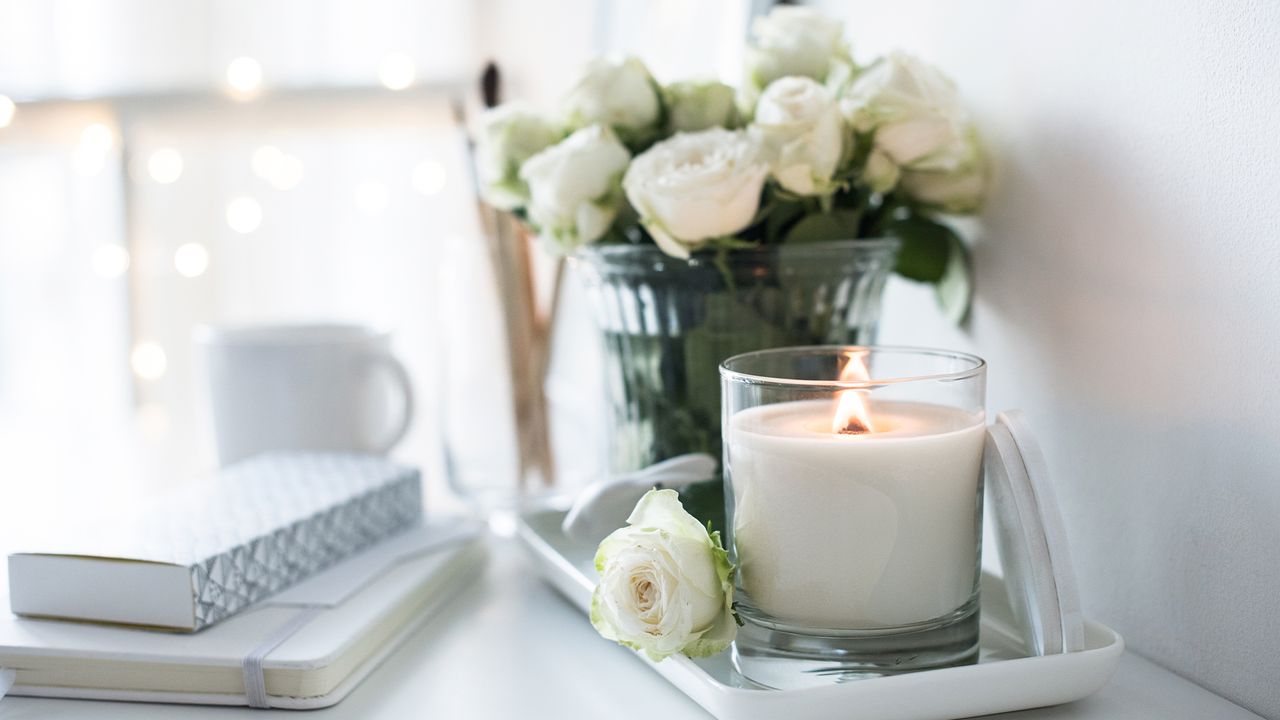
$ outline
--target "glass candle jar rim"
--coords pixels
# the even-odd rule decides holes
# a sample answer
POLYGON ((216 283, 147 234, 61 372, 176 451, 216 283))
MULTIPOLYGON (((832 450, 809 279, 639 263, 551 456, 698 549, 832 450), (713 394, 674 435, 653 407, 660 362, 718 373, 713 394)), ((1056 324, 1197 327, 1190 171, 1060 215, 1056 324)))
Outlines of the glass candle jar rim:
POLYGON ((971 378, 982 374, 986 367, 986 360, 969 353, 933 348, 900 346, 812 345, 765 349, 732 356, 720 364, 720 374, 723 379, 751 384, 768 385, 782 385, 821 388, 842 389, 873 388, 889 385, 928 381, 951 382, 971 378), (845 380, 815 380, 775 377, 743 372, 732 368, 734 364, 761 357, 787 355, 845 354, 864 350, 870 353, 888 353, 909 354, 966 361, 972 366, 957 371, 888 378, 875 378, 867 381, 845 380))

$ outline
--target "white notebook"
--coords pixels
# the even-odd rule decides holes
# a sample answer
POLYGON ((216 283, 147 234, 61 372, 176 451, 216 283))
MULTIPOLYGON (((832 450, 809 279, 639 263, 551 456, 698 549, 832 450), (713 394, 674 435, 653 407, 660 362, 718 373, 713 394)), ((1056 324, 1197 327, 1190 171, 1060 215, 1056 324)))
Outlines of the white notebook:
MULTIPOLYGON (((262 681, 261 706, 299 709, 324 707, 340 701, 397 645, 481 569, 486 554, 478 525, 462 521, 422 525, 394 537, 220 623, 193 635, 0 615, 0 667, 16 670, 13 695, 230 705, 247 705, 254 677, 262 681), (245 658, 284 637, 261 661, 261 673, 246 679, 245 658)), ((0 601, 8 588, 0 585, 0 601)))
POLYGON ((377 456, 342 453, 281 452, 264 454, 234 464, 200 480, 154 498, 127 512, 105 514, 88 522, 67 522, 52 539, 9 556, 9 609, 24 616, 96 621, 193 632, 214 624, 422 520, 420 472, 377 456))

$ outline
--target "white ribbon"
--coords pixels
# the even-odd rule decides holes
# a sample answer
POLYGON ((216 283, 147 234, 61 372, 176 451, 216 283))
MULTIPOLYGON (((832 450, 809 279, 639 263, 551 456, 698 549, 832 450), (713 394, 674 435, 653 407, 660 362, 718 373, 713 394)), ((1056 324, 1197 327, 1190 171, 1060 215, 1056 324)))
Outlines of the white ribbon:
POLYGON ((16 679, 16 671, 12 669, 8 669, 0 667, 0 698, 3 698, 7 692, 13 685, 16 679))
POLYGON ((621 475, 591 484, 581 490, 563 521, 562 530, 568 536, 579 540, 597 542, 622 525, 637 502, 650 489, 667 487, 676 489, 692 483, 715 478, 716 460, 706 453, 692 453, 668 459, 634 472, 621 475))

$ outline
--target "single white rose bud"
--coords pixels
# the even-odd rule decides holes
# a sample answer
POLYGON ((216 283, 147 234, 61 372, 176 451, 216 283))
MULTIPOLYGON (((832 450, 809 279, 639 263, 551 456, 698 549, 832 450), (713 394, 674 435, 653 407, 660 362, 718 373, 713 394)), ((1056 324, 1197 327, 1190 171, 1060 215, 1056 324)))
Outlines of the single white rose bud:
POLYGON ((607 124, 623 137, 643 135, 653 130, 661 113, 661 104, 656 84, 644 64, 638 58, 597 58, 587 66, 585 73, 569 93, 564 102, 565 121, 572 128, 580 128, 595 124, 607 124))
POLYGON ((966 214, 978 211, 984 203, 988 185, 988 167, 975 132, 969 128, 960 151, 939 169, 909 170, 903 173, 900 183, 902 190, 919 203, 937 210, 955 214, 966 214))
POLYGON ((524 206, 529 200, 527 186, 519 177, 519 169, 528 158, 558 141, 563 135, 562 130, 521 103, 509 103, 488 110, 481 116, 478 131, 476 161, 481 193, 486 202, 500 209, 509 210, 524 206))
POLYGON ((675 490, 650 490, 638 503, 624 526, 600 543, 594 562, 600 579, 593 595, 590 615, 592 624, 603 637, 643 652, 655 662, 678 653, 693 657, 705 657, 725 650, 733 640, 737 631, 732 605, 734 569, 717 533, 711 533, 683 509, 675 490))
POLYGON ((952 212, 973 212, 981 206, 985 189, 985 163, 952 81, 935 68, 905 54, 895 52, 873 64, 852 83, 839 103, 846 120, 858 133, 872 136, 873 148, 861 177, 873 190, 884 192, 896 185, 923 204, 952 212), (887 167, 890 163, 898 170, 896 174, 887 167))
POLYGON ((757 106, 752 132, 759 138, 775 179, 785 189, 800 195, 819 195, 831 192, 836 188, 832 181, 843 154, 845 130, 838 106, 834 98, 826 88, 811 78, 792 76, 776 80, 767 87, 757 106))
POLYGON ((903 168, 926 169, 931 161, 954 152, 962 140, 963 113, 954 84, 937 69, 901 52, 895 52, 871 65, 850 86, 840 102, 842 112, 855 131, 865 134, 875 133, 875 147, 903 168))
POLYGON ((632 162, 622 182, 627 198, 638 213, 645 228, 664 252, 675 257, 688 258, 691 252, 713 239, 730 236, 748 226, 757 212, 768 167, 761 157, 758 145, 745 132, 713 128, 693 133, 680 133, 651 147, 632 162))
POLYGON ((777 79, 788 76, 804 76, 820 81, 825 79, 834 61, 849 61, 849 50, 843 38, 844 31, 843 24, 810 8, 799 6, 780 5, 773 8, 767 16, 757 18, 752 25, 752 40, 747 47, 747 76, 743 86, 744 104, 750 107, 762 91, 777 79))
POLYGON ((691 132, 714 127, 733 127, 737 120, 734 89, 723 83, 712 81, 686 81, 671 84, 665 88, 668 113, 668 129, 673 132, 691 132))
POLYGON ((520 178, 528 184, 530 199, 527 209, 528 217, 544 242, 557 252, 568 253, 581 245, 596 241, 607 232, 617 213, 621 200, 619 182, 631 155, 607 126, 594 125, 575 132, 563 141, 540 152, 525 162, 520 171, 520 178))
POLYGON ((883 124, 875 132, 875 147, 901 167, 909 169, 945 169, 963 142, 963 131, 958 120, 944 117, 922 117, 883 124))

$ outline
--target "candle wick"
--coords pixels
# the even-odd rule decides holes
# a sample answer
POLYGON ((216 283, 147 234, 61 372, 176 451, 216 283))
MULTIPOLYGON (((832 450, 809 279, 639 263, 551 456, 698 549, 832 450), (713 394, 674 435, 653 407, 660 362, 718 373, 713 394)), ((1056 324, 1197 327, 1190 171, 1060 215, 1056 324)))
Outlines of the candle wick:
POLYGON ((856 435, 868 433, 869 429, 856 418, 851 417, 846 425, 839 430, 839 434, 845 434, 856 435))

